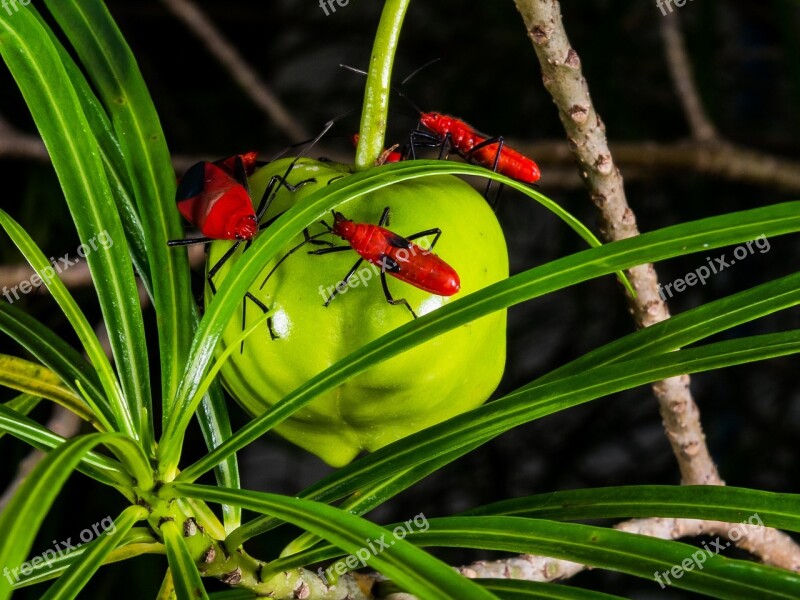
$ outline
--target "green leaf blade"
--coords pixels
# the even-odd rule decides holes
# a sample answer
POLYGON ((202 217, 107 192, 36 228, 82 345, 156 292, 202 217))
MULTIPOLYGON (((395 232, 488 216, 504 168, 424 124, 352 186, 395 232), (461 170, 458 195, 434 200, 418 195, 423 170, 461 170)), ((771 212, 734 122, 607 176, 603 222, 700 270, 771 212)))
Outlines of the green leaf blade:
POLYGON ((138 506, 132 506, 125 509, 113 522, 115 531, 106 533, 105 529, 98 538, 92 541, 78 559, 62 574, 54 585, 42 596, 42 600, 71 600, 77 597, 80 592, 109 555, 125 537, 136 522, 146 518, 148 513, 144 507, 138 506))
POLYGON ((177 597, 181 599, 209 599, 198 570, 186 544, 180 529, 174 521, 166 521, 161 527, 165 545, 167 557, 177 597))
MULTIPOLYGON (((387 536, 387 530, 332 507, 308 501, 271 494, 241 490, 227 490, 200 485, 176 483, 167 485, 172 492, 213 502, 234 504, 246 509, 272 514, 322 536, 348 552, 354 553, 364 548, 366 539, 380 539, 387 536)), ((494 595, 454 572, 451 567, 412 546, 403 540, 397 539, 387 548, 378 553, 372 553, 367 562, 394 580, 409 592, 427 600, 493 599, 494 595)))
MULTIPOLYGON (((20 89, 49 152, 80 237, 92 249, 84 254, 94 280, 102 283, 96 287, 124 394, 115 393, 120 428, 134 438, 143 438, 148 447, 152 442, 152 402, 149 389, 149 371, 142 313, 130 255, 116 207, 99 154, 97 141, 90 133, 90 128, 73 87, 49 35, 30 9, 15 12, 12 18, 0 19, 0 51, 20 89), (100 239, 108 240, 98 249, 95 244, 100 239)), ((36 270, 50 266, 47 261, 36 270)), ((97 366, 95 355, 91 359, 97 366)))

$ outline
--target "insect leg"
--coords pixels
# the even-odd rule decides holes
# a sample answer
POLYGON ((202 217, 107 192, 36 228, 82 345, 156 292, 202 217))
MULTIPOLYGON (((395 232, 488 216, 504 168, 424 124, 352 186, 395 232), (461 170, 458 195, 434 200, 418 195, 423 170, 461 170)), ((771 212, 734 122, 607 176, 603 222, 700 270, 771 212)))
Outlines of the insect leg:
POLYGON ((439 148, 442 144, 442 140, 433 134, 423 130, 415 129, 409 134, 409 145, 404 151, 403 160, 409 159, 409 155, 413 159, 417 159, 416 152, 416 148, 439 148))
POLYGON ((388 226, 390 213, 390 209, 389 207, 385 207, 379 220, 378 225, 380 227, 388 226))
POLYGON ((331 247, 317 250, 313 251, 309 251, 308 254, 321 255, 349 250, 353 249, 349 246, 333 246, 331 247))
MULTIPOLYGON (((497 137, 488 139, 474 146, 465 156, 468 161, 475 162, 474 155, 482 149, 494 144, 498 145, 491 169, 492 171, 497 172, 500 158, 504 147, 504 139, 501 135, 497 137)), ((501 183, 493 201, 489 199, 489 193, 494 181, 489 179, 484 195, 491 208, 496 211, 500 195, 504 186, 501 183)))
MULTIPOLYGON (((269 313, 269 308, 252 294, 248 291, 245 295, 245 298, 243 302, 242 323, 242 330, 244 330, 246 326, 246 302, 248 298, 261 309, 264 314, 269 313)), ((272 340, 278 339, 278 337, 275 333, 272 324, 272 317, 267 317, 267 325, 270 336, 272 340)), ((244 340, 242 340, 240 346, 240 354, 243 354, 244 340)))
POLYGON ((209 284, 212 294, 216 294, 217 290, 213 280, 213 278, 224 264, 231 258, 241 244, 241 241, 236 241, 225 253, 216 264, 211 267, 207 275, 207 280, 209 284))
POLYGON ((200 237, 186 238, 171 240, 167 240, 167 245, 171 247, 178 246, 184 246, 198 244, 203 243, 203 244, 215 241, 214 239, 208 237, 202 236, 200 237))
MULTIPOLYGON (((302 242, 287 252, 275 265, 259 286, 259 289, 262 289, 268 280, 281 264, 290 256, 299 250, 308 243, 313 243, 314 238, 330 233, 326 231, 308 237, 302 242)), ((331 248, 327 248, 309 253, 313 254, 318 253, 323 253, 324 250, 331 250, 331 248)), ((343 249, 351 249, 349 247, 343 247, 343 249)))
POLYGON ((448 160, 450 150, 455 147, 453 141, 452 136, 449 131, 444 137, 441 142, 441 148, 439 156, 439 160, 448 160))
POLYGON ((437 228, 434 228, 416 233, 406 237, 409 241, 420 238, 435 234, 435 236, 432 242, 427 250, 432 250, 438 241, 442 233, 441 229, 437 228))
MULTIPOLYGON (((363 258, 359 258, 344 278, 344 279, 335 285, 333 291, 330 296, 322 306, 328 307, 330 303, 339 292, 339 286, 346 287, 350 279, 364 260, 363 258)), ((324 250, 335 251, 340 248, 345 249, 351 249, 348 247, 337 247, 318 251, 313 253, 317 254, 328 253, 324 250)))
POLYGON ((279 182, 292 192, 302 185, 316 180, 313 178, 302 182, 292 187, 286 180, 299 159, 305 156, 310 150, 330 129, 335 124, 335 119, 327 122, 320 133, 306 145, 303 149, 291 162, 283 176, 275 176, 271 179, 261 200, 256 214, 258 221, 262 218, 277 193, 276 184, 279 182))
POLYGON ((405 305, 415 319, 417 318, 417 316, 409 304, 406 299, 394 299, 389 291, 385 273, 382 269, 380 275, 383 289, 385 297, 388 303, 392 305, 396 305, 401 304, 405 305))

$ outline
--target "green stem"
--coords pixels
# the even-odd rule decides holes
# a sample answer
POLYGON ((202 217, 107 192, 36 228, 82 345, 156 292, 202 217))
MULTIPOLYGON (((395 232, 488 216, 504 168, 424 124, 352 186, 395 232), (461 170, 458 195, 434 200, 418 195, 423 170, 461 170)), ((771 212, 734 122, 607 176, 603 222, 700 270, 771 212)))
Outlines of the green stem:
POLYGON ((386 0, 374 42, 367 80, 360 129, 360 137, 356 154, 355 167, 358 172, 373 167, 383 151, 388 110, 392 68, 402 25, 410 0, 386 0))

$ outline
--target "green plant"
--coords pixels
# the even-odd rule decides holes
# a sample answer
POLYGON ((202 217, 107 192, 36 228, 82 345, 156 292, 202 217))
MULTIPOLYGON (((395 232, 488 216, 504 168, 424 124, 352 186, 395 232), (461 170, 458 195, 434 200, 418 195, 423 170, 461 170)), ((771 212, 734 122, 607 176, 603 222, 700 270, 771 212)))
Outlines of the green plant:
MULTIPOLYGON (((114 520, 115 527, 88 544, 20 576, 18 586, 54 579, 43 598, 74 598, 102 563, 148 552, 166 553, 169 568, 159 597, 207 597, 200 574, 243 589, 235 597, 252 597, 253 592, 287 598, 368 597, 353 578, 323 580, 304 566, 348 554, 362 556, 365 542, 393 534, 360 516, 447 464, 513 427, 612 393, 669 377, 794 354, 800 350, 800 332, 792 331, 699 344, 718 333, 798 304, 800 275, 794 274, 700 307, 606 345, 500 399, 392 443, 326 477, 296 498, 240 489, 235 453, 320 396, 355 376, 458 327, 549 292, 637 265, 754 239, 797 233, 800 228, 800 203, 792 202, 685 223, 601 247, 587 231, 541 194, 504 177, 470 165, 439 161, 414 161, 371 169, 381 150, 392 59, 407 1, 387 0, 368 81, 355 174, 314 191, 279 217, 238 261, 200 320, 191 296, 186 255, 168 250, 166 241, 182 234, 173 199, 175 181, 157 115, 130 51, 101 0, 42 0, 71 44, 91 85, 32 5, 0 20, 0 53, 13 74, 47 146, 81 241, 107 231, 114 245, 88 256, 116 367, 109 361, 85 316, 58 278, 46 278, 49 261, 22 227, 0 211, 0 224, 43 279, 78 336, 87 359, 43 325, 10 305, 0 304, 0 327, 36 360, 0 359, 1 382, 24 394, 0 408, 0 430, 48 452, 0 517, 0 567, 13 569, 25 560, 38 529, 65 480, 75 469, 120 492, 129 504, 114 520), (557 212, 595 247, 507 278, 459 299, 370 342, 302 384, 234 434, 215 375, 225 356, 214 357, 220 338, 253 281, 306 228, 345 202, 404 181, 458 174, 488 177, 514 187, 557 212), (91 422, 98 432, 65 441, 24 415, 37 397, 61 403, 91 422), (265 564, 242 551, 243 543, 289 522, 308 532, 290 544, 278 560, 265 564), (185 433, 197 411, 210 453, 192 464, 180 464, 185 433), (135 272, 149 293, 157 320, 158 345, 147 343, 135 272), (203 474, 215 470, 217 487, 193 483, 203 474), (160 390, 149 387, 156 359, 161 377, 160 390), (263 515, 242 524, 242 508, 263 515), (154 422, 154 399, 160 399, 161 427, 154 422), (222 505, 221 520, 206 503, 222 505)), ((551 555, 646 578, 679 564, 696 550, 692 546, 562 521, 580 518, 671 515, 737 521, 757 513, 765 525, 800 532, 799 497, 743 489, 694 487, 588 490, 544 499, 535 497, 473 510, 470 514, 433 520, 380 552, 370 548, 363 561, 388 577, 392 584, 422 598, 607 597, 573 588, 466 579, 419 546, 448 546, 551 555)), ((701 570, 686 571, 673 585, 719 598, 791 598, 800 596, 800 576, 777 568, 713 555, 701 570)), ((12 594, 12 580, 1 577, 0 599, 12 594)), ((227 348, 234 352, 242 339, 234 339, 227 348)), ((334 574, 353 568, 347 560, 334 574)), ((264 326, 262 318, 244 333, 264 326)))

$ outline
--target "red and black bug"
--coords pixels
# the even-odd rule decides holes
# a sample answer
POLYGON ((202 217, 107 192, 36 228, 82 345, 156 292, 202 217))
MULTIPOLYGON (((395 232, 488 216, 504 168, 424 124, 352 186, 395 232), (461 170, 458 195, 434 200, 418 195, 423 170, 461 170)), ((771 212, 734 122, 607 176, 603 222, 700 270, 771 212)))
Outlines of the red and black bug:
POLYGON ((413 159, 415 156, 415 146, 440 147, 445 157, 450 147, 465 160, 474 162, 514 179, 531 184, 539 180, 541 175, 538 165, 531 159, 505 144, 503 136, 489 137, 479 133, 471 126, 462 120, 435 112, 422 112, 420 116, 420 124, 430 131, 412 131, 409 150, 413 159))
MULTIPOLYGON (((168 241, 169 246, 181 246, 223 240, 230 240, 235 242, 215 264, 208 270, 207 279, 211 293, 216 294, 215 276, 223 265, 231 258, 243 242, 248 248, 259 230, 269 225, 271 221, 259 225, 281 185, 293 192, 303 185, 317 181, 313 178, 291 185, 287 179, 298 160, 305 155, 334 124, 333 120, 328 122, 319 135, 308 142, 302 152, 291 162, 283 176, 276 175, 271 178, 256 209, 254 209, 248 179, 258 165, 257 152, 249 152, 213 162, 201 161, 189 168, 179 182, 176 194, 176 206, 186 220, 200 230, 202 236, 168 241)), ((269 308, 248 291, 245 298, 252 300, 264 313, 269 308)), ((246 317, 246 303, 243 307, 243 321, 246 317)), ((270 336, 275 337, 269 320, 270 336)))
MULTIPOLYGON (((380 268, 381 281, 386 301, 393 305, 404 304, 415 319, 416 314, 405 299, 394 299, 388 287, 385 273, 427 292, 442 296, 452 296, 460 290, 460 279, 455 269, 431 251, 442 234, 441 228, 433 228, 404 237, 385 228, 390 216, 390 208, 386 206, 377 225, 366 223, 356 223, 345 218, 341 213, 335 212, 333 226, 323 223, 330 232, 348 242, 348 246, 337 246, 310 251, 309 254, 319 255, 354 250, 361 256, 341 281, 337 284, 323 306, 327 307, 341 289, 345 289, 361 264, 366 261, 380 268), (435 236, 427 250, 411 241, 431 235, 435 236)), ((281 263, 311 240, 307 239, 281 258, 261 284, 262 288, 281 263)), ((328 232, 314 235, 315 238, 328 232)))
POLYGON ((258 223, 251 198, 247 179, 255 169, 257 160, 257 152, 249 152, 213 162, 201 161, 189 168, 179 182, 176 194, 177 207, 186 220, 196 226, 206 239, 197 238, 167 242, 171 245, 198 243, 213 240, 248 240, 254 236, 258 228, 258 223))
MULTIPOLYGON (((402 92, 403 86, 420 71, 438 60, 437 59, 424 65, 403 80, 398 88, 392 88, 396 94, 410 104, 419 115, 418 127, 409 135, 409 142, 403 149, 401 159, 417 159, 416 152, 418 148, 440 148, 439 158, 446 158, 451 150, 467 161, 475 163, 522 182, 532 184, 538 181, 541 176, 540 170, 535 161, 507 145, 502 136, 489 136, 481 133, 463 120, 436 112, 424 112, 402 92)), ((364 71, 345 65, 340 66, 366 76, 364 71)), ((485 195, 487 199, 493 182, 489 180, 485 195)))

